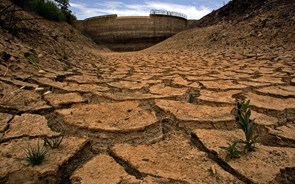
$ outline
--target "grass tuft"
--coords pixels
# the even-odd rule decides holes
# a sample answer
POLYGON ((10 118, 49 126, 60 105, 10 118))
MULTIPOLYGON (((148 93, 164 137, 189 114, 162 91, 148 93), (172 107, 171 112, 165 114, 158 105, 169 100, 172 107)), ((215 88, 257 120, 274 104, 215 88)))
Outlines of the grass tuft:
POLYGON ((242 153, 243 152, 239 151, 237 147, 236 147, 238 142, 235 142, 231 144, 229 143, 228 142, 228 147, 221 146, 220 148, 226 150, 227 152, 226 159, 240 158, 240 157, 242 153))
POLYGON ((38 143, 35 147, 31 147, 25 150, 26 151, 25 160, 29 163, 34 166, 36 165, 40 165, 45 159, 47 153, 49 149, 43 146, 40 146, 39 141, 38 143))
POLYGON ((62 142, 63 138, 63 136, 57 136, 59 137, 54 137, 50 138, 46 137, 42 140, 44 140, 44 144, 45 146, 49 146, 51 149, 55 149, 59 147, 62 142))

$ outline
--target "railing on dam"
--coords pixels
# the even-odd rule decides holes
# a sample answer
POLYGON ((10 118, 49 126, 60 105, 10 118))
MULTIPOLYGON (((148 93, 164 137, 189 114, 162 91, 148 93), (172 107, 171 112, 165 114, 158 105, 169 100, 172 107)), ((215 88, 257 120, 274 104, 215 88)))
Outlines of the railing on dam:
POLYGON ((160 10, 156 10, 154 9, 150 11, 150 14, 155 15, 165 15, 179 17, 187 19, 187 15, 186 15, 182 13, 172 11, 160 10))

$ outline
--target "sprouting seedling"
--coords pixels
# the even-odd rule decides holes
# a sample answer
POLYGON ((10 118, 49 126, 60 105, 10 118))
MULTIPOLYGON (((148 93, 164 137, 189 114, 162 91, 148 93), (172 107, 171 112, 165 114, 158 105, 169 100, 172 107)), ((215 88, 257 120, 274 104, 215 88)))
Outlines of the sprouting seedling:
POLYGON ((240 157, 242 153, 243 152, 239 151, 237 147, 236 147, 238 142, 235 142, 231 144, 229 143, 228 142, 228 147, 222 146, 219 148, 226 150, 227 152, 226 159, 240 158, 240 157))
POLYGON ((25 150, 26 154, 25 156, 25 160, 30 163, 30 164, 34 166, 35 165, 40 165, 45 159, 45 157, 48 152, 48 148, 44 147, 45 146, 40 146, 39 141, 38 144, 34 147, 30 147, 25 150))
POLYGON ((62 136, 47 138, 49 137, 46 137, 42 140, 44 140, 44 144, 45 146, 49 146, 51 149, 55 149, 59 147, 63 139, 63 135, 60 135, 62 136))
POLYGON ((256 136, 254 138, 253 129, 255 123, 254 120, 250 119, 251 114, 251 110, 249 106, 250 102, 250 100, 246 101, 248 102, 238 102, 237 106, 238 106, 236 121, 239 126, 243 131, 245 135, 246 140, 245 141, 241 141, 241 143, 245 144, 244 151, 246 153, 249 151, 255 151, 256 136))

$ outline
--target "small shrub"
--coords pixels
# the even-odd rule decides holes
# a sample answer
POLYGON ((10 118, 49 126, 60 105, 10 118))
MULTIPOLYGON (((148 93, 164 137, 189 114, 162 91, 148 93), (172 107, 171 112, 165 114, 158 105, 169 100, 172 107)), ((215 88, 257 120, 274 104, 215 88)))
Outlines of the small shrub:
POLYGON ((59 137, 54 137, 50 138, 46 137, 44 139, 44 145, 47 146, 48 146, 52 149, 58 148, 62 142, 63 138, 63 136, 57 136, 59 137))
POLYGON ((39 145, 39 141, 37 145, 35 146, 37 147, 31 147, 25 150, 26 151, 25 160, 30 163, 30 164, 34 166, 35 165, 40 165, 45 159, 46 153, 47 155, 48 149, 46 147, 42 146, 39 145))
POLYGON ((24 8, 24 9, 32 11, 38 14, 46 19, 56 21, 64 21, 70 23, 68 24, 73 24, 73 22, 77 19, 68 8, 69 6, 69 1, 67 0, 45 0, 47 1, 41 0, 12 0, 12 2, 24 8))
POLYGON ((251 114, 251 110, 249 106, 250 102, 250 100, 249 100, 246 102, 238 103, 237 106, 238 106, 238 110, 237 114, 236 121, 240 127, 243 131, 245 135, 246 140, 245 141, 241 141, 241 143, 245 144, 244 151, 246 153, 249 151, 255 151, 256 136, 255 138, 254 135, 253 128, 255 123, 254 120, 250 119, 251 114))
POLYGON ((256 137, 254 135, 254 131, 253 129, 255 122, 254 120, 250 119, 251 114, 251 110, 249 106, 250 102, 250 100, 246 101, 248 102, 238 102, 237 107, 237 112, 236 121, 239 126, 243 131, 245 136, 245 140, 242 140, 242 139, 231 144, 228 143, 229 147, 225 147, 223 146, 219 148, 226 150, 228 153, 226 157, 227 159, 238 158, 243 154, 245 154, 249 152, 250 151, 255 151, 256 149, 255 145, 256 141, 256 137), (243 151, 241 151, 236 147, 238 143, 244 144, 244 146, 243 151))
POLYGON ((64 16, 66 22, 70 24, 73 24, 74 22, 75 20, 76 22, 77 18, 75 15, 74 16, 70 10, 62 10, 62 12, 64 16))
POLYGON ((40 1, 34 7, 36 12, 43 17, 49 20, 57 21, 61 21, 65 20, 65 18, 61 11, 54 2, 50 1, 44 1, 46 2, 40 1))
POLYGON ((39 67, 37 59, 38 58, 34 55, 36 54, 31 54, 30 52, 26 52, 25 54, 24 52, 24 57, 26 58, 29 63, 37 67, 39 67))
POLYGON ((242 153, 241 150, 240 152, 236 146, 238 142, 235 142, 231 144, 229 143, 228 142, 228 147, 224 147, 222 146, 219 148, 223 149, 227 151, 226 159, 240 158, 240 157, 242 153))

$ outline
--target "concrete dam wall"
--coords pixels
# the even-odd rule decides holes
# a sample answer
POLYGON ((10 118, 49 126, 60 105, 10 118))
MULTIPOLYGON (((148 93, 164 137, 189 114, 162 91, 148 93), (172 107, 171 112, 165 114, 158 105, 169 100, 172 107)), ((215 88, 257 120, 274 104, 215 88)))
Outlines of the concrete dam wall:
POLYGON ((160 42, 185 29, 188 25, 187 19, 179 16, 166 15, 150 14, 150 16, 133 16, 119 17, 115 15, 98 16, 75 22, 75 27, 85 34, 91 37, 95 42, 100 43, 105 45, 112 50, 117 51, 130 51, 141 50, 160 42))

